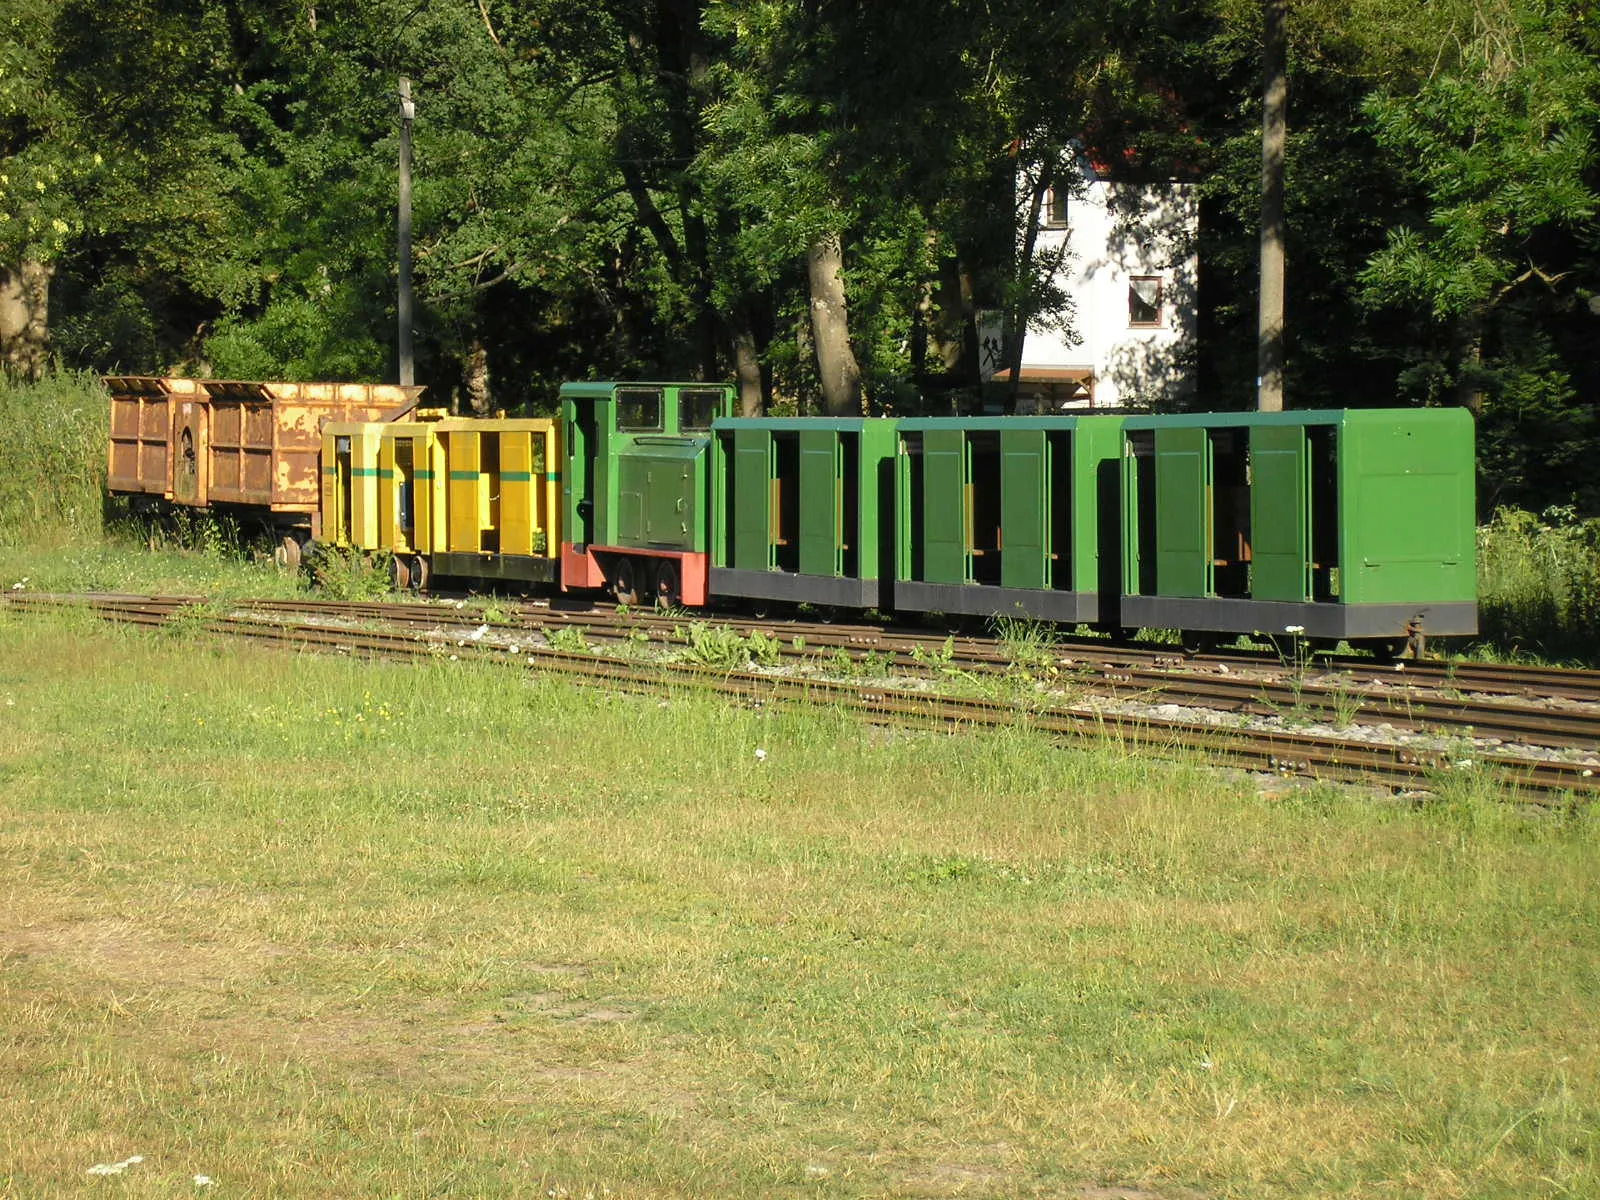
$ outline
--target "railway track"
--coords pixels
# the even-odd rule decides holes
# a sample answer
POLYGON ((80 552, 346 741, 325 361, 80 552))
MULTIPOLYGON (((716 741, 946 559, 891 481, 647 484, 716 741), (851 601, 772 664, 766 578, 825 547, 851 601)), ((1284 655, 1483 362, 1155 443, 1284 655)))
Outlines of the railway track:
MULTIPOLYGON (((1092 711, 1055 704, 1042 695, 1028 705, 775 671, 723 670, 664 660, 628 661, 541 644, 552 629, 581 627, 595 638, 668 640, 689 618, 636 613, 572 612, 522 605, 500 613, 491 638, 482 611, 437 604, 340 604, 305 601, 255 601, 215 611, 197 597, 155 597, 105 594, 83 597, 16 594, 8 606, 26 612, 82 606, 106 619, 156 628, 180 617, 193 629, 276 644, 394 659, 445 655, 527 663, 548 671, 628 690, 647 690, 682 681, 754 702, 823 701, 844 705, 874 718, 938 726, 1009 726, 1021 719, 1050 734, 1112 738, 1140 751, 1196 751, 1216 762, 1246 769, 1411 789, 1434 787, 1442 776, 1469 771, 1488 773, 1525 801, 1547 803, 1600 793, 1600 772, 1592 763, 1567 761, 1343 736, 1338 731, 1247 728, 1138 711, 1092 711)), ((1170 706, 1176 697, 1233 713, 1273 711, 1290 695, 1303 712, 1310 696, 1348 706, 1350 683, 1280 683, 1228 675, 1197 676, 1193 665, 1165 669, 1113 654, 1089 666, 1113 700, 1132 694, 1170 706)), ((1591 751, 1600 740, 1600 711, 1557 714, 1520 703, 1409 700, 1405 713, 1394 695, 1360 693, 1362 705, 1383 706, 1387 725, 1410 728, 1458 728, 1482 734, 1490 708, 1513 737, 1541 737, 1540 745, 1581 745, 1591 751)), ((992 670, 1012 669, 1015 661, 993 643, 854 627, 807 626, 800 638, 906 660, 907 666, 992 670)), ((1073 669, 1078 646, 1061 651, 1058 663, 1073 669)), ((732 622, 729 627, 770 628, 771 622, 732 622)), ((1527 696, 1508 683, 1497 695, 1527 696)), ((1226 658, 1205 665, 1210 672, 1228 667, 1226 658)))
MULTIPOLYGON (((1477 739, 1584 751, 1600 746, 1600 672, 1575 673, 1581 677, 1551 688, 1556 700, 1571 702, 1569 709, 1533 700, 1532 680, 1562 680, 1563 672, 1549 668, 1482 668, 1461 664, 1414 664, 1438 670, 1410 670, 1374 667, 1370 659, 1287 665, 1270 655, 1229 654, 1191 661, 1169 649, 1084 648, 1081 643, 1029 647, 1029 668, 1049 667, 1075 689, 1117 701, 1178 705, 1259 717, 1285 717, 1308 723, 1344 725, 1377 723, 1414 734, 1452 733, 1477 739), (1585 674, 1597 676, 1590 692, 1581 678, 1585 674)), ((880 655, 878 666, 906 675, 936 674, 940 670, 1009 674, 1019 665, 1017 653, 992 640, 889 630, 869 626, 783 625, 745 619, 714 622, 744 637, 758 632, 773 638, 773 653, 794 662, 816 662, 819 652, 880 655)), ((614 642, 649 640, 681 643, 683 628, 695 619, 615 610, 560 611, 549 607, 521 607, 499 613, 497 628, 547 632, 559 628, 581 628, 587 637, 614 642)), ((351 619, 436 627, 451 611, 437 605, 340 605, 333 612, 351 619)), ((256 601, 251 607, 279 613, 327 614, 326 606, 300 601, 256 601)), ((478 611, 458 610, 471 624, 478 625, 478 611)))

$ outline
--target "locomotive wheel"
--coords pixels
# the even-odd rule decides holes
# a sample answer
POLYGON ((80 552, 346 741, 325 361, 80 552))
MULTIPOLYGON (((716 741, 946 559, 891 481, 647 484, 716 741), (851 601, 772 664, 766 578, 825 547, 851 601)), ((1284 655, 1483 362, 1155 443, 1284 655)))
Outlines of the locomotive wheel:
POLYGON ((392 555, 390 562, 390 577, 391 589, 396 592, 402 592, 410 589, 412 582, 412 574, 410 562, 407 557, 399 555, 392 555))
POLYGON ((670 608, 678 605, 681 600, 681 585, 679 569, 677 563, 670 559, 663 559, 658 564, 655 575, 655 602, 658 608, 670 608))
POLYGON ((1194 656, 1206 654, 1215 650, 1219 640, 1216 632, 1205 630, 1181 630, 1180 635, 1180 644, 1186 656, 1194 656))
POLYGON ((631 559, 623 558, 618 560, 611 579, 611 590, 614 598, 618 604, 632 607, 638 604, 638 589, 635 574, 635 568, 631 559))
POLYGON ((431 583, 431 564, 425 555, 412 555, 408 561, 409 573, 409 583, 412 590, 422 592, 428 591, 431 583))

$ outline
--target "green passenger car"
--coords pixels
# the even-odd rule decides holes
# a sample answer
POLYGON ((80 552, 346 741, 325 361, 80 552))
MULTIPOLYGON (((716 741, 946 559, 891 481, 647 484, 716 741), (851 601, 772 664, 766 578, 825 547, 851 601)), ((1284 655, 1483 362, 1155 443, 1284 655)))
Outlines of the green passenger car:
POLYGON ((1068 623, 1116 622, 1119 591, 1114 517, 1109 540, 1103 514, 1116 514, 1122 418, 1110 416, 910 419, 900 422, 897 491, 897 563, 894 605, 904 610, 986 615, 1016 613, 1068 623))
POLYGON ((761 418, 718 420, 714 447, 711 591, 716 595, 865 608, 889 606, 884 584, 893 578, 893 472, 897 421, 885 418, 761 418))
POLYGON ((1363 410, 1129 417, 1123 447, 1123 624, 1221 632, 1297 633, 1314 639, 1388 642, 1477 631, 1473 419, 1460 409, 1363 410))

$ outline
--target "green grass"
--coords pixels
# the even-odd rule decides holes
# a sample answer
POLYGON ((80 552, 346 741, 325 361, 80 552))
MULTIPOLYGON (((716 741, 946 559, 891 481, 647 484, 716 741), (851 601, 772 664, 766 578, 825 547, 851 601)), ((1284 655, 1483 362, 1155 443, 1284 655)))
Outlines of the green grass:
POLYGON ((274 567, 266 546, 237 545, 215 537, 200 541, 191 548, 165 540, 155 550, 131 528, 119 528, 100 535, 81 535, 59 530, 44 534, 36 544, 25 548, 0 545, 0 593, 17 586, 32 592, 102 591, 150 594, 204 595, 222 600, 255 597, 282 597, 305 594, 307 586, 303 576, 274 567))
POLYGON ((1074 1195, 1087 1185, 1139 1184, 1158 1197, 1595 1195, 1600 902, 1592 819, 1525 819, 1488 794, 1452 791, 1419 810, 1321 787, 1271 796, 1203 770, 1054 745, 1021 727, 986 736, 878 731, 823 707, 753 712, 685 693, 642 699, 579 690, 512 669, 371 665, 110 631, 83 619, 0 615, 0 1194, 171 1196, 205 1173, 219 1195, 1074 1195), (108 1181, 84 1173, 135 1154, 145 1160, 108 1181))
POLYGON ((1579 520, 1571 509, 1552 509, 1541 516, 1514 510, 1502 510, 1478 533, 1480 622, 1485 647, 1493 657, 1561 660, 1600 665, 1600 519, 1579 520))
POLYGON ((96 377, 87 373, 54 374, 35 384, 25 384, 0 371, 0 501, 0 548, 33 542, 43 532, 97 535, 101 526, 105 495, 109 400, 96 377))

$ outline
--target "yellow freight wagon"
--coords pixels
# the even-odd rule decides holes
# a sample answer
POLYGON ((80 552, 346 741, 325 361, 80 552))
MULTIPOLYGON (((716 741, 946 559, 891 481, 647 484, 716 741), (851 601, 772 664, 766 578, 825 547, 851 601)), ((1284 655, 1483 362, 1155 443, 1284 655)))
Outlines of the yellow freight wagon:
POLYGON ((559 423, 553 420, 499 418, 380 423, 329 423, 323 430, 322 467, 323 541, 362 551, 389 551, 396 585, 426 589, 433 575, 554 582, 560 543, 559 467, 561 456, 559 423))

